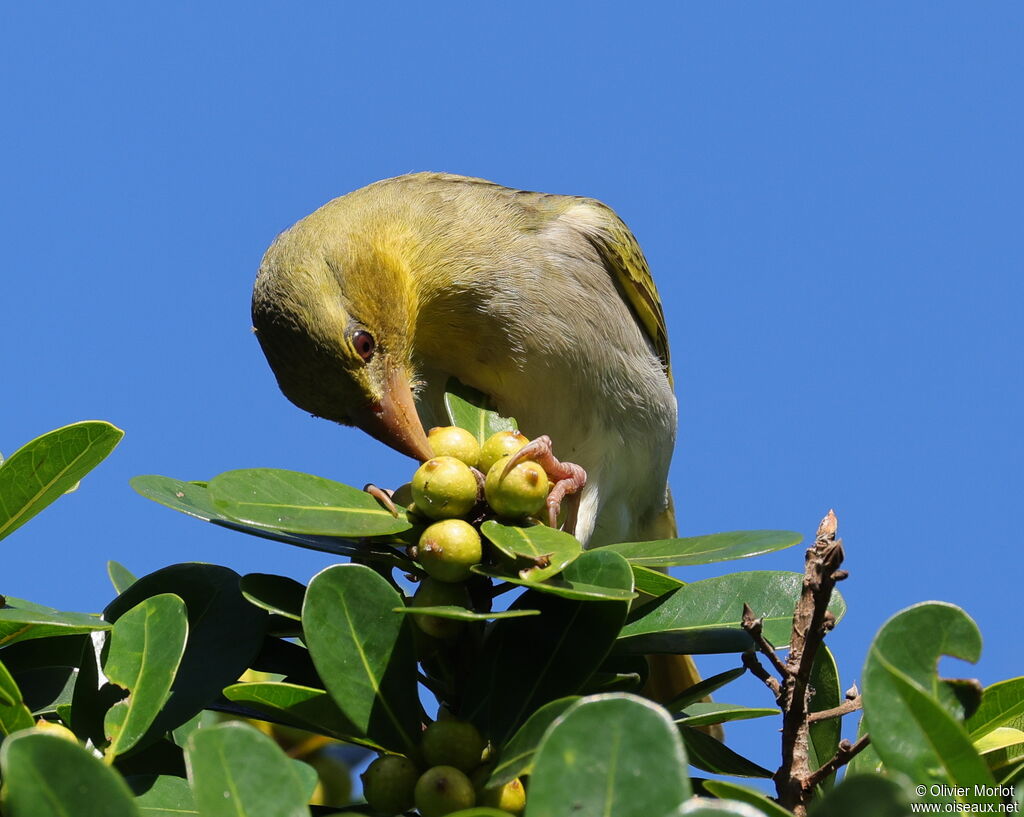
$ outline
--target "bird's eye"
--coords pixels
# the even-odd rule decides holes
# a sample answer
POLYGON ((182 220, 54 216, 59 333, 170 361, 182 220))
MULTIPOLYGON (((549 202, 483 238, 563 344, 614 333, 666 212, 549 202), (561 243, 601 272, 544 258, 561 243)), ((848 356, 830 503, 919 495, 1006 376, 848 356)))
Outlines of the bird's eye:
POLYGON ((373 337, 369 332, 363 331, 357 331, 353 337, 353 344, 356 351, 364 362, 369 362, 373 356, 375 349, 375 341, 373 337))

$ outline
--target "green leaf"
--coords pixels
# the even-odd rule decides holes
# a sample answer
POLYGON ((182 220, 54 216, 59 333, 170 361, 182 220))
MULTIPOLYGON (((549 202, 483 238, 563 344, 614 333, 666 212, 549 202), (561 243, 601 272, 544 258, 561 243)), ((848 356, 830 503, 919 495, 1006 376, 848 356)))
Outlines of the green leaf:
POLYGON ((389 749, 406 753, 416 747, 420 720, 411 623, 392 611, 403 604, 402 597, 377 573, 363 565, 347 564, 329 567, 315 576, 308 586, 302 613, 302 622, 311 657, 330 694, 339 708, 358 730, 358 735, 389 749))
POLYGON ((695 702, 687 706, 684 711, 675 714, 673 718, 678 725, 692 727, 765 717, 781 714, 781 710, 774 708, 754 708, 737 705, 713 702, 695 702))
MULTIPOLYGON (((763 817, 774 813, 761 811, 745 803, 736 801, 712 800, 705 798, 691 798, 667 817, 763 817)), ((789 816, 789 812, 784 812, 789 816)))
POLYGON ((0 465, 0 539, 10 534, 70 489, 109 454, 124 435, 123 431, 108 423, 100 421, 84 421, 53 430, 27 443, 16 451, 0 465))
POLYGON ((384 536, 409 530, 412 526, 401 507, 396 518, 369 494, 356 488, 313 475, 278 469, 261 468, 229 471, 214 478, 208 485, 209 496, 215 508, 232 519, 247 525, 299 534, 353 537, 384 536))
POLYGON ((1024 730, 1008 727, 998 727, 983 736, 974 740, 974 747, 980 754, 985 755, 1012 747, 1024 744, 1024 730))
MULTIPOLYGON (((955 787, 994 782, 984 761, 974 749, 966 732, 957 719, 960 708, 951 691, 937 676, 937 659, 946 654, 975 662, 980 655, 981 637, 974 622, 957 606, 928 601, 899 612, 884 624, 872 643, 863 671, 863 697, 865 714, 873 746, 889 771, 901 772, 916 784, 937 783, 955 787)), ((997 802, 990 798, 960 797, 954 794, 957 802, 972 803, 997 802)), ((952 802, 948 797, 940 796, 926 802, 952 802)))
POLYGON ((223 687, 236 681, 252 663, 262 644, 267 616, 265 612, 249 603, 239 591, 239 575, 226 567, 194 563, 184 563, 166 567, 141 578, 109 605, 103 615, 114 622, 146 598, 172 592, 184 601, 188 618, 188 637, 183 657, 171 688, 171 696, 151 726, 146 740, 175 729, 218 698, 223 687))
MULTIPOLYGON (((760 792, 734 783, 718 780, 708 780, 703 782, 703 788, 708 792, 722 799, 729 799, 745 803, 756 808, 758 814, 770 817, 792 817, 792 813, 782 807, 760 792)), ((860 817, 874 817, 869 811, 860 817)))
POLYGON ((5 665, 0 662, 0 737, 5 736, 22 729, 31 728, 34 724, 34 720, 30 711, 23 701, 21 691, 5 665))
POLYGON ((1010 725, 1024 715, 1024 676, 998 682, 984 689, 981 705, 967 720, 965 725, 971 737, 976 739, 998 727, 1010 725))
POLYGON ((272 613, 297 621, 301 620, 301 613, 306 587, 296 580, 287 577, 271 574, 253 573, 242 576, 240 582, 241 593, 252 603, 272 613))
POLYGON ((533 768, 533 762, 536 749, 549 726, 571 706, 580 699, 576 696, 569 696, 548 703, 536 710, 516 732, 500 751, 498 762, 490 774, 485 787, 492 788, 504 785, 519 777, 529 775, 533 768))
MULTIPOLYGON (((743 605, 748 602, 756 616, 763 618, 763 634, 770 642, 780 646, 788 643, 792 624, 792 614, 802 586, 803 574, 778 571, 754 571, 736 573, 691 583, 642 607, 624 627, 616 647, 616 653, 637 654, 657 653, 692 654, 745 651, 754 643, 740 627, 743 605)), ((828 608, 839 621, 845 613, 846 606, 841 596, 835 592, 828 608)))
POLYGON ((130 777, 127 781, 135 795, 135 801, 141 817, 186 817, 199 814, 195 803, 195 799, 187 780, 179 777, 167 775, 130 777))
POLYGON ((575 537, 565 532, 540 524, 525 527, 505 524, 489 519, 481 527, 481 533, 507 557, 527 564, 518 571, 518 577, 525 582, 539 582, 557 575, 582 553, 582 545, 575 537))
POLYGON ((580 601, 630 601, 638 596, 632 589, 632 571, 627 582, 623 580, 621 565, 629 566, 622 557, 604 549, 585 552, 580 558, 567 565, 559 576, 542 581, 525 580, 502 569, 490 569, 477 566, 472 567, 473 572, 495 579, 527 587, 542 593, 580 601), (579 566, 584 556, 586 560, 586 567, 579 566))
MULTIPOLYGON (((541 616, 501 620, 492 626, 467 684, 466 696, 459 715, 474 722, 483 733, 500 745, 538 707, 553 700, 577 693, 603 662, 625 618, 628 605, 624 600, 579 600, 550 595, 535 588, 523 594, 511 605, 512 609, 540 609, 541 616)), ((632 585, 632 574, 626 561, 616 553, 595 550, 586 552, 567 569, 575 582, 599 585, 626 595, 632 585)))
POLYGON ((186 752, 188 777, 191 782, 199 812, 205 817, 308 817, 307 794, 305 783, 290 760, 272 739, 241 722, 229 722, 213 727, 200 729, 189 739, 186 752))
POLYGON ((244 525, 225 515, 214 507, 207 488, 203 483, 187 482, 157 475, 141 475, 130 480, 131 487, 145 497, 174 510, 222 527, 262 538, 312 550, 346 556, 354 556, 408 570, 412 564, 410 560, 390 546, 363 540, 332 536, 307 536, 244 525))
POLYGON ((742 777, 771 778, 774 773, 735 752, 716 739, 695 728, 683 726, 679 730, 688 753, 690 763, 700 769, 714 773, 742 777))
POLYGON ((52 636, 71 635, 110 629, 111 625, 94 615, 59 611, 23 600, 7 596, 4 604, 0 611, 0 648, 28 639, 47 638, 52 636))
POLYGON ((802 535, 792 531, 766 530, 755 530, 722 533, 693 537, 651 541, 621 543, 604 546, 625 556, 631 564, 655 567, 684 566, 702 565, 754 556, 794 546, 802 540, 802 535))
POLYGON ((471 807, 471 808, 450 813, 445 817, 510 817, 509 812, 504 811, 488 807, 471 807))
POLYGON ((813 817, 909 817, 912 813, 906 793, 896 781, 874 774, 849 774, 824 798, 813 803, 809 813, 813 817))
POLYGON ((658 597, 685 586, 685 582, 675 578, 664 572, 639 565, 630 563, 634 576, 635 589, 642 594, 658 597))
POLYGON ((445 407, 451 423, 473 433, 481 445, 492 435, 501 431, 517 430, 515 419, 501 417, 495 410, 491 399, 481 392, 464 384, 456 378, 452 377, 447 381, 444 399, 445 407))
MULTIPOLYGON (((810 705, 810 712, 817 712, 835 708, 842 703, 844 697, 835 660, 830 650, 822 643, 816 653, 811 672, 811 686, 814 692, 810 705)), ((837 717, 818 721, 811 724, 809 728, 809 743, 808 747, 810 768, 815 771, 834 756, 841 738, 842 719, 837 717)), ((830 789, 836 779, 834 773, 821 784, 824 790, 830 789)))
POLYGON ((146 599, 119 617, 110 636, 109 650, 104 666, 104 673, 110 682, 129 691, 128 697, 114 705, 105 715, 104 730, 111 743, 105 752, 111 758, 128 751, 144 736, 169 697, 172 683, 184 652, 188 629, 185 605, 177 595, 161 594, 146 599))
POLYGON ((686 771, 686 754, 676 729, 662 708, 645 699, 622 693, 613 693, 581 699, 555 720, 544 736, 537 750, 530 784, 527 817, 564 817, 569 814, 644 817, 667 814, 692 794, 686 771))
POLYGON ((435 617, 467 621, 481 621, 523 617, 528 616, 540 615, 540 610, 519 609, 502 611, 477 612, 453 605, 422 607, 403 607, 395 608, 394 612, 401 614, 416 615, 425 615, 435 617))
POLYGON ((322 690, 296 684, 283 682, 261 681, 234 684, 225 688, 223 694, 228 700, 249 706, 272 721, 377 749, 384 748, 362 736, 359 730, 339 709, 329 694, 322 690))
POLYGON ((135 575, 125 567, 119 563, 113 560, 108 560, 107 565, 108 576, 118 595, 128 589, 137 579, 135 575))
POLYGON ((707 678, 686 689, 682 693, 664 706, 671 712, 679 711, 689 704, 698 702, 729 683, 746 674, 746 668, 741 666, 707 678))
POLYGON ((25 731, 7 738, 0 749, 0 759, 5 785, 4 813, 12 817, 140 817, 128 786, 123 778, 81 746, 67 739, 35 731, 25 731))

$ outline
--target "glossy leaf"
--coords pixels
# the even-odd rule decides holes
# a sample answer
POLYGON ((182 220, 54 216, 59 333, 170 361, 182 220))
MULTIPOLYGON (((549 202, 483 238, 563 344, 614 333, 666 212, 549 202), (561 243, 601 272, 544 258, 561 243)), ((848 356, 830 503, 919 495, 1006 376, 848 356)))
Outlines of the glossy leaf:
POLYGON ((849 774, 824 798, 813 803, 809 812, 810 817, 909 817, 912 813, 907 795, 899 784, 894 780, 874 774, 849 774))
POLYGON ((410 560, 393 548, 383 544, 336 536, 320 536, 302 535, 241 524, 225 515, 214 507, 205 484, 183 481, 157 475, 144 475, 133 478, 130 482, 132 487, 143 496, 172 509, 205 521, 243 533, 303 548, 344 556, 355 556, 408 570, 412 564, 410 560))
POLYGON ((141 578, 107 607, 104 616, 114 622, 146 598, 172 592, 184 601, 188 619, 188 639, 178 672, 172 685, 170 697, 149 730, 149 737, 171 731, 194 716, 218 697, 223 687, 235 682, 251 664, 263 643, 266 613, 245 600, 240 591, 238 573, 221 566, 193 563, 184 563, 164 568, 141 578))
POLYGON ((771 812, 763 812, 745 803, 736 801, 711 800, 706 798, 692 798, 666 817, 763 817, 771 812))
POLYGON ((515 430, 517 427, 514 419, 501 417, 495 410, 491 399, 481 392, 464 384, 456 378, 450 378, 447 383, 444 398, 445 407, 451 423, 471 432, 481 444, 498 431, 515 430))
POLYGON ((244 596, 252 603, 274 614, 286 617, 297 621, 301 620, 301 611, 306 589, 301 583, 291 578, 272 574, 253 573, 242 576, 240 580, 240 589, 244 596))
POLYGON ((549 726, 569 708, 580 699, 576 695, 552 701, 537 709, 500 750, 497 763, 487 781, 486 788, 492 788, 504 785, 519 777, 531 774, 536 749, 549 726))
POLYGON ((104 421, 84 421, 59 428, 37 437, 17 450, 0 465, 0 539, 10 534, 74 486, 109 454, 124 435, 123 431, 104 421))
POLYGON ((754 530, 714 534, 702 536, 661 540, 613 544, 605 547, 624 555, 631 564, 655 567, 684 566, 702 565, 754 556, 794 546, 802 540, 802 535, 792 531, 766 530, 754 530))
POLYGON ((564 817, 569 814, 614 815, 618 817, 649 817, 667 814, 692 794, 686 771, 686 754, 676 729, 662 708, 645 699, 620 693, 582 698, 555 720, 546 732, 537 750, 531 779, 526 815, 530 817, 564 817))
POLYGON ((270 720, 350 742, 357 743, 375 748, 383 748, 365 738, 338 708, 329 694, 323 690, 286 682, 261 681, 235 684, 224 688, 224 697, 231 701, 246 705, 263 714, 270 720))
POLYGON ((95 615, 60 611, 20 599, 8 596, 0 610, 0 648, 29 639, 46 638, 53 636, 72 635, 110 629, 109 623, 95 615))
MULTIPOLYGON (((928 601, 902 611, 885 623, 873 641, 863 671, 863 695, 865 714, 873 746, 889 771, 903 773, 916 784, 941 784, 972 787, 976 784, 994 782, 983 760, 974 749, 964 728, 958 721, 959 705, 947 686, 936 675, 939 657, 946 654, 972 661, 980 657, 981 639, 975 623, 959 607, 928 601)), ((996 802, 990 798, 953 795, 956 802, 969 803, 996 802)), ((927 802, 951 802, 950 798, 940 795, 927 802)))
POLYGON ((394 612, 401 614, 420 615, 466 621, 481 621, 514 618, 520 618, 526 616, 540 615, 540 610, 519 609, 500 611, 478 612, 454 605, 422 607, 403 607, 395 608, 394 612))
POLYGON ((582 553, 582 545, 575 537, 565 532, 540 524, 528 526, 505 525, 494 520, 487 520, 481 527, 481 533, 508 558, 519 562, 518 577, 524 581, 537 582, 556 576, 582 553))
POLYGON ((139 813, 128 787, 123 778, 82 746, 64 738, 35 731, 24 731, 6 739, 0 749, 0 759, 5 785, 4 813, 12 817, 139 817, 139 813))
POLYGON ((688 705, 683 711, 672 716, 674 720, 678 725, 693 727, 772 716, 781 714, 781 710, 774 708, 756 708, 713 702, 696 702, 688 705))
POLYGON ((691 764, 705 771, 719 774, 743 777, 772 778, 773 772, 740 755, 715 738, 698 729, 684 726, 679 728, 691 764))
POLYGON ((31 728, 34 724, 34 720, 30 711, 23 701, 21 691, 5 665, 0 662, 0 737, 7 735, 22 729, 31 728))
POLYGON ((113 560, 108 560, 107 565, 107 570, 108 576, 118 595, 128 589, 137 579, 135 575, 125 567, 119 563, 113 560))
POLYGON ((1013 747, 1018 747, 1024 744, 1024 730, 1008 727, 997 727, 997 728, 974 740, 974 747, 981 755, 986 755, 1013 747))
POLYGON ((188 817, 199 814, 191 788, 187 780, 179 777, 167 775, 132 777, 127 781, 135 795, 135 801, 141 817, 188 817))
POLYGON ((334 701, 358 731, 358 735, 394 751, 409 752, 416 746, 420 720, 411 622, 392 611, 402 605, 402 597, 377 573, 364 565, 348 564, 329 567, 315 576, 308 586, 302 613, 302 621, 310 654, 334 701))
MULTIPOLYGON (((537 708, 553 700, 577 693, 605 659, 625 618, 628 604, 621 600, 581 600, 561 598, 533 589, 521 595, 512 605, 512 609, 540 609, 541 616, 497 621, 491 628, 467 685, 466 699, 459 714, 475 723, 485 735, 500 744, 537 708)), ((572 581, 598 585, 627 595, 632 586, 632 574, 626 561, 618 554, 597 550, 586 552, 566 570, 572 574, 572 581)))
MULTIPOLYGON (((811 686, 813 690, 813 696, 810 703, 810 712, 816 712, 831 709, 843 703, 844 697, 835 660, 830 650, 822 643, 817 651, 811 672, 811 686)), ((830 718, 812 723, 809 728, 809 760, 812 771, 818 768, 834 756, 841 738, 842 718, 830 718)), ((821 785, 825 791, 833 785, 835 776, 831 774, 821 785)))
POLYGON ((685 586, 685 582, 669 575, 668 573, 631 563, 631 567, 633 571, 635 589, 642 594, 659 597, 685 586))
POLYGON ((229 722, 198 730, 188 741, 186 753, 187 770, 199 812, 205 817, 308 817, 307 794, 305 783, 295 766, 274 741, 248 725, 240 722, 229 722))
POLYGON ((738 667, 704 679, 683 691, 683 692, 664 706, 671 712, 676 712, 681 710, 691 703, 698 702, 733 681, 745 675, 747 671, 745 667, 738 667))
POLYGON ((161 594, 144 600, 118 618, 110 635, 109 651, 104 666, 104 673, 109 681, 125 689, 130 694, 107 711, 104 721, 104 732, 111 741, 106 753, 112 758, 131 749, 144 736, 169 697, 172 683, 184 652, 188 629, 185 605, 177 595, 161 594))
MULTIPOLYGON (((760 792, 731 782, 718 780, 706 780, 703 784, 704 789, 717 797, 741 802, 756 808, 756 813, 765 817, 792 817, 792 813, 779 805, 760 792)), ((868 817, 869 813, 865 813, 862 817, 868 817)))
POLYGON ((627 581, 623 579, 622 566, 630 567, 620 555, 602 549, 584 552, 580 558, 568 564, 559 576, 542 581, 525 580, 514 574, 498 569, 487 569, 475 565, 473 572, 495 579, 527 587, 541 593, 578 601, 630 601, 638 596, 633 589, 631 570, 627 581), (580 564, 585 557, 585 566, 580 564))
MULTIPOLYGON (((756 571, 735 573, 691 583, 642 607, 623 628, 615 652, 635 654, 668 652, 686 654, 741 652, 752 646, 751 638, 740 628, 743 606, 746 602, 763 621, 763 633, 771 643, 781 646, 789 642, 794 607, 802 585, 802 574, 777 571, 756 571)), ((845 613, 845 603, 838 593, 834 593, 829 609, 839 621, 845 613)))
POLYGON ((971 737, 975 739, 998 727, 1012 724, 1024 716, 1024 677, 1018 677, 996 683, 984 689, 981 705, 967 720, 965 725, 971 737))
POLYGON ((229 471, 214 478, 208 485, 209 496, 215 508, 223 514, 243 524, 300 534, 354 537, 381 536, 399 533, 412 527, 401 507, 397 518, 367 493, 356 488, 313 475, 279 469, 261 468, 229 471))

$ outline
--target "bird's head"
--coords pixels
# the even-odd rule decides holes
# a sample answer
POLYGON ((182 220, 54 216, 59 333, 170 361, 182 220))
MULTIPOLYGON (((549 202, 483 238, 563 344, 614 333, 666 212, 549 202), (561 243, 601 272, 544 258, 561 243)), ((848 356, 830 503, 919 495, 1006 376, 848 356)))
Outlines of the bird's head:
POLYGON ((414 370, 411 357, 416 305, 406 266, 407 256, 395 231, 378 231, 361 219, 359 210, 341 198, 313 213, 279 236, 263 258, 254 288, 252 307, 253 324, 258 340, 284 394, 297 406, 317 416, 359 428, 397 450, 421 461, 433 456, 413 401, 414 370))

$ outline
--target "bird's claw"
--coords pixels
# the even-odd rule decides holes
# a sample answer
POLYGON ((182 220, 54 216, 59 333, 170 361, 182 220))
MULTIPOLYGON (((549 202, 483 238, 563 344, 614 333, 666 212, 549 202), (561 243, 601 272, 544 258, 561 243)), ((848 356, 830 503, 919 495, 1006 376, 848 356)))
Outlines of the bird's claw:
POLYGON ((395 517, 399 518, 399 512, 391 497, 393 492, 387 489, 383 489, 371 483, 367 483, 362 490, 375 498, 379 503, 395 517))
POLYGON ((572 534, 575 529, 579 492, 586 485, 587 475, 583 468, 573 463, 559 461, 554 455, 551 438, 546 435, 541 435, 528 443, 516 453, 511 456, 502 473, 502 479, 518 464, 526 460, 536 461, 544 469, 550 480, 554 483, 546 501, 548 510, 549 523, 552 528, 557 528, 557 518, 561 508, 562 500, 568 495, 575 497, 565 524, 565 530, 572 534))

